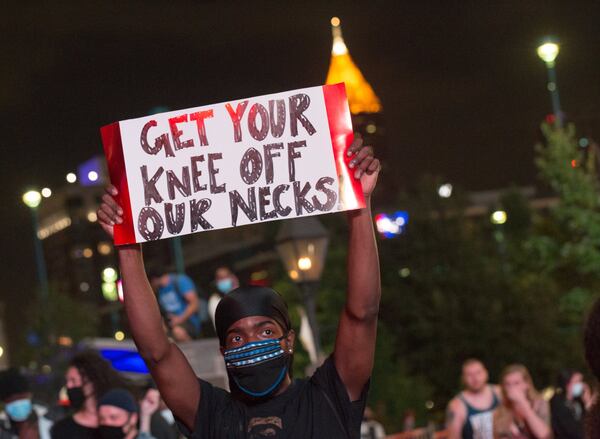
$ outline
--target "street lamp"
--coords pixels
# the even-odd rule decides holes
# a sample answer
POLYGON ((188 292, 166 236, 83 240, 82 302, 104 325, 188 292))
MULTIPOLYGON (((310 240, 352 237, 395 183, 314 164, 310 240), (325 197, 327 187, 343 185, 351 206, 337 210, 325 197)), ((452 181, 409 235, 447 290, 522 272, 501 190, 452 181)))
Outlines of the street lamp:
POLYGON ((38 211, 37 209, 41 202, 42 198, 42 194, 35 190, 31 190, 23 194, 22 199, 25 205, 29 207, 32 215, 32 219, 34 235, 34 244, 38 279, 40 283, 40 290, 43 302, 48 296, 48 281, 46 268, 41 241, 38 235, 39 224, 38 211))
POLYGON ((285 221, 278 233, 276 239, 278 252, 286 270, 293 282, 297 284, 300 289, 309 324, 312 330, 314 346, 318 356, 321 352, 321 347, 318 326, 316 318, 316 304, 315 300, 318 286, 322 273, 326 256, 329 238, 329 233, 316 217, 304 217, 285 221))
POLYGON ((539 57, 546 64, 548 75, 548 80, 547 87, 551 95, 553 110, 555 116, 559 127, 562 127, 563 121, 563 117, 560 105, 560 101, 557 83, 555 64, 556 57, 558 56, 559 50, 559 45, 551 40, 549 39, 537 48, 537 53, 539 57))

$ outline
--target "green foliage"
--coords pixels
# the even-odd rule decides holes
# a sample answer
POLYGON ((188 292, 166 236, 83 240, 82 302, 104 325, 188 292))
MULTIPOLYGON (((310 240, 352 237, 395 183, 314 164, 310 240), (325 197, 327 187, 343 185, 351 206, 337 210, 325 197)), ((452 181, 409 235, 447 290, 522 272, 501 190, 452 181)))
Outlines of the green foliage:
POLYGON ((86 337, 96 336, 98 320, 97 308, 90 304, 77 300, 69 295, 59 291, 51 286, 48 297, 44 304, 40 307, 41 299, 34 300, 28 303, 26 317, 22 323, 17 348, 14 352, 14 357, 10 360, 17 365, 26 365, 33 361, 39 364, 46 362, 56 353, 57 348, 56 343, 58 337, 65 335, 70 337, 76 343, 86 337), (36 334, 40 344, 30 345, 27 341, 27 335, 36 334))

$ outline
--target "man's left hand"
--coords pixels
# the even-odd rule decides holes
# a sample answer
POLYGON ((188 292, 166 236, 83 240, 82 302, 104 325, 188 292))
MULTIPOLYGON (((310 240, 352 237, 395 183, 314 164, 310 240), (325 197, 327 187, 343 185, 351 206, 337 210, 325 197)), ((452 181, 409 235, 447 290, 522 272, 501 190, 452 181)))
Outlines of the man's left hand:
POLYGON ((369 198, 374 190, 381 167, 379 159, 374 157, 373 148, 370 146, 363 145, 363 141, 359 134, 355 134, 354 140, 347 152, 348 156, 352 158, 349 163, 349 168, 354 171, 355 178, 360 179, 363 192, 365 198, 369 198))

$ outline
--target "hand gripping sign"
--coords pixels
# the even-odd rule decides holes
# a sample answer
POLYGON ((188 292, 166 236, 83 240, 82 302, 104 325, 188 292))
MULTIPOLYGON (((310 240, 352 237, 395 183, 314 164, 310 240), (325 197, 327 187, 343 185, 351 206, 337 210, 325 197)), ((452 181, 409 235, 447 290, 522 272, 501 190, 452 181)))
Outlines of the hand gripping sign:
POLYGON ((143 242, 199 232, 273 220, 320 214, 365 207, 360 183, 348 168, 347 150, 353 139, 352 127, 344 83, 302 89, 230 102, 169 112, 117 122, 100 129, 112 184, 119 190, 118 201, 124 210, 123 223, 115 226, 115 245, 143 242))

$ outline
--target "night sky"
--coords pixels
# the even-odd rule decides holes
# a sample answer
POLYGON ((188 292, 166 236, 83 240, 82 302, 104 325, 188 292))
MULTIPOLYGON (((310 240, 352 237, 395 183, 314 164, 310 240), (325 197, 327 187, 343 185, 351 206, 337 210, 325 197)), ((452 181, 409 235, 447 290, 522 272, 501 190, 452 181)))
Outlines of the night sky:
POLYGON ((558 80, 564 112, 579 125, 582 134, 600 137, 600 1, 517 1, 506 2, 456 1, 285 2, 281 1, 225 2, 47 2, 30 6, 4 5, 2 13, 0 88, 1 140, 1 201, 2 253, 0 298, 9 292, 31 295, 35 276, 29 213, 19 198, 29 185, 55 188, 63 184, 65 174, 75 169, 77 164, 102 151, 98 127, 114 121, 146 115, 155 105, 178 109, 303 87, 323 84, 328 69, 331 47, 330 16, 339 15, 349 52, 383 102, 388 146, 395 151, 394 164, 405 188, 412 184, 424 173, 437 174, 469 190, 490 189, 534 182, 533 151, 540 121, 551 111, 544 66, 534 52, 543 35, 556 35, 562 44, 557 64, 558 80))

